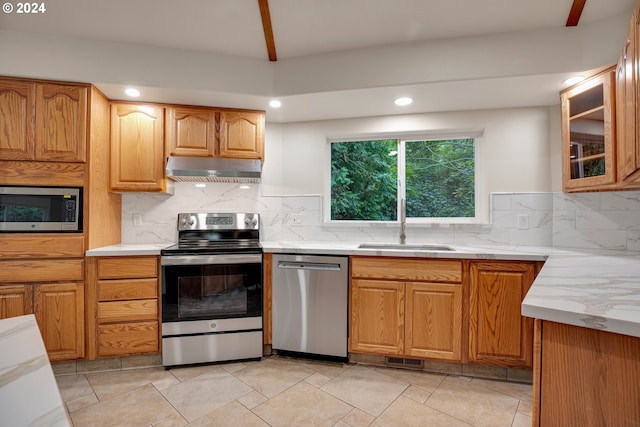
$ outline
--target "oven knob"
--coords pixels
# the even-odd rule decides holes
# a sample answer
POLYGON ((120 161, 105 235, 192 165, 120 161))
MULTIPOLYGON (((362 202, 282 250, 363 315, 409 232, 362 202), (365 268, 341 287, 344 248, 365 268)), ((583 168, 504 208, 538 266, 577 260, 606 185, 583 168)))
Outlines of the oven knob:
POLYGON ((215 329, 217 326, 218 325, 214 322, 213 321, 210 325, 211 330, 212 329, 215 329))
POLYGON ((194 217, 190 216, 188 217, 184 216, 186 217, 182 217, 181 220, 183 227, 189 225, 187 226, 192 226, 195 224, 195 220, 194 217))

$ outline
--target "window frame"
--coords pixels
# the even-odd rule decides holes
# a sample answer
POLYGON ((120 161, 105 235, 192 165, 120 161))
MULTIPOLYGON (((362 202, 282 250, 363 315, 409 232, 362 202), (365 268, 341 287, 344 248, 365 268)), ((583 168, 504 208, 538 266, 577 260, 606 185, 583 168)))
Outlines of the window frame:
POLYGON ((406 142, 457 139, 474 139, 474 167, 475 217, 462 217, 406 218, 407 225, 426 225, 475 224, 488 223, 488 194, 485 194, 485 186, 481 179, 480 171, 481 147, 484 134, 484 129, 472 129, 464 130, 412 132, 399 132, 364 134, 344 136, 333 136, 327 137, 326 152, 325 184, 323 202, 323 223, 328 226, 340 226, 345 225, 356 226, 396 226, 400 224, 400 216, 394 221, 354 220, 331 220, 331 144, 335 142, 354 142, 375 140, 394 139, 398 141, 398 161, 397 213, 401 210, 402 199, 406 197, 406 161, 405 150, 406 142))

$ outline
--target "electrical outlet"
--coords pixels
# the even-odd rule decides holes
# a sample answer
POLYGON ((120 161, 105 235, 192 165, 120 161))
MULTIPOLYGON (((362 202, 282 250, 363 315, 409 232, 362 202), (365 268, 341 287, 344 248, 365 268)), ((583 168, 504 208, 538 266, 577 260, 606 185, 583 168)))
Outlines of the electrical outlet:
POLYGON ((302 223, 302 215, 300 214, 293 214, 292 217, 292 224, 297 225, 301 225, 302 223))
POLYGON ((136 213, 132 215, 132 218, 133 226, 136 227, 142 226, 142 214, 138 213, 136 213))
POLYGON ((529 215, 527 214, 521 214, 517 215, 517 228, 521 230, 524 230, 529 229, 529 215))

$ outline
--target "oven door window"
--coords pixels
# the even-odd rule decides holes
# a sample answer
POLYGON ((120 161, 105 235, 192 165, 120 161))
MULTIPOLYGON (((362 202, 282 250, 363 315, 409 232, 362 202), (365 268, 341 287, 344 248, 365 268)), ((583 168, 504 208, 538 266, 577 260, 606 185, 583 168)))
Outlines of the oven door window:
POLYGON ((253 317, 262 315, 262 266, 259 262, 254 264, 195 265, 163 266, 163 322, 177 321, 219 319, 224 318, 253 317))

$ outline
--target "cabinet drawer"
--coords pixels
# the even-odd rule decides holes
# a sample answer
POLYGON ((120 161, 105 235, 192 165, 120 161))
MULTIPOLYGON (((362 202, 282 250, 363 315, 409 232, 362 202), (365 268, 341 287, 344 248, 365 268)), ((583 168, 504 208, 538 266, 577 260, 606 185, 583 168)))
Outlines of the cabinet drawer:
POLYGON ((157 298, 158 294, 158 279, 133 279, 111 280, 104 280, 98 281, 98 301, 104 301, 126 300, 139 299, 148 299, 157 298))
POLYGON ((462 279, 462 262, 457 260, 414 259, 416 258, 407 259, 383 257, 351 257, 351 276, 359 278, 370 278, 396 280, 431 281, 440 282, 451 282, 460 283, 462 279))
POLYGON ((70 258, 75 257, 80 258, 84 257, 84 238, 82 235, 76 236, 62 236, 59 234, 49 234, 45 235, 10 235, 0 243, 0 259, 51 258, 70 258))
POLYGON ((157 320, 150 322, 141 322, 120 324, 102 325, 98 326, 98 354, 100 357, 113 356, 118 356, 141 353, 155 353, 159 352, 159 329, 157 320))
POLYGON ((84 259, 53 259, 51 260, 12 260, 0 261, 0 283, 44 282, 65 281, 80 281, 84 280, 84 259))
POLYGON ((98 322, 103 323, 124 322, 146 320, 158 320, 158 308, 156 299, 145 299, 141 300, 120 301, 104 302, 98 302, 98 322))
POLYGON ((147 278, 157 277, 157 256, 131 257, 122 256, 120 257, 101 257, 98 261, 98 279, 147 278))

